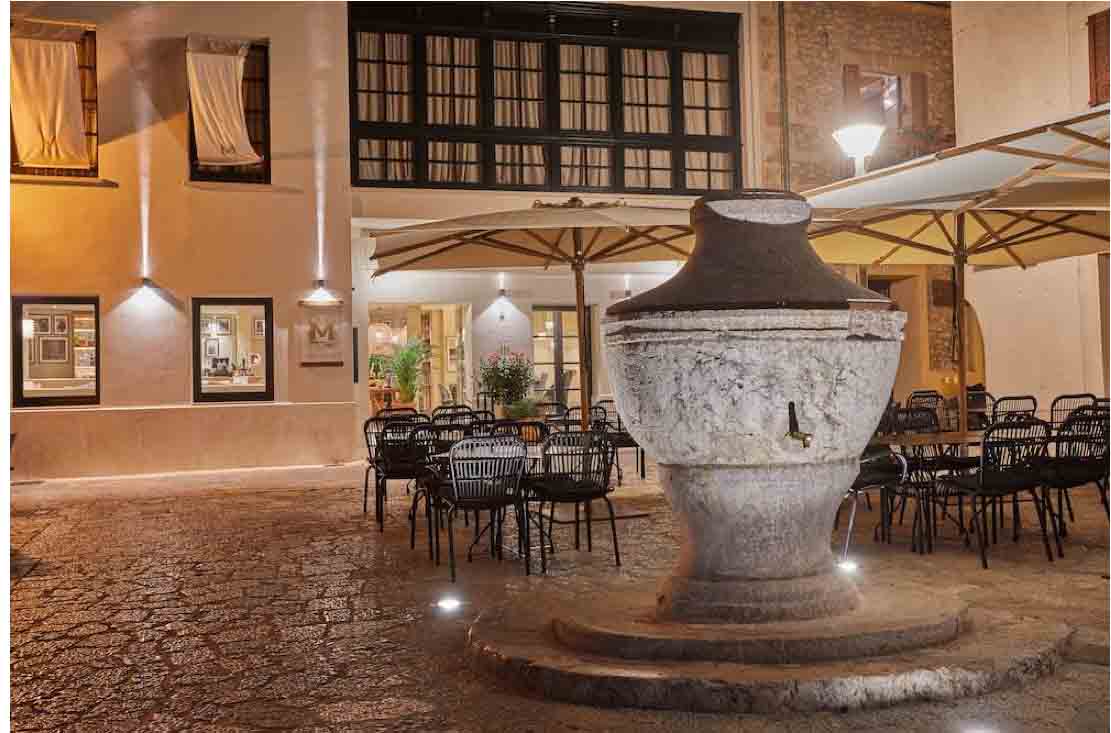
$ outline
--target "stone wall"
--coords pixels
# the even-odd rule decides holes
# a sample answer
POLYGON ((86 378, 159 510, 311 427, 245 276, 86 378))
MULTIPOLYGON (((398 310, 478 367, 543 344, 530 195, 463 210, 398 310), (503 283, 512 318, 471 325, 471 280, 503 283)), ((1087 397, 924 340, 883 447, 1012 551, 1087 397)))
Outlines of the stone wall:
MULTIPOLYGON (((917 3, 897 2, 811 2, 786 4, 786 57, 790 138, 790 188, 799 192, 849 176, 850 168, 831 135, 842 124, 843 66, 853 63, 867 70, 898 74, 926 73, 929 124, 942 138, 934 147, 944 147, 954 128, 952 41, 949 9, 917 3)), ((758 52, 757 67, 753 80, 757 84, 761 110, 757 117, 763 154, 756 168, 765 186, 781 187, 783 168, 778 49, 778 3, 754 3, 758 52)))

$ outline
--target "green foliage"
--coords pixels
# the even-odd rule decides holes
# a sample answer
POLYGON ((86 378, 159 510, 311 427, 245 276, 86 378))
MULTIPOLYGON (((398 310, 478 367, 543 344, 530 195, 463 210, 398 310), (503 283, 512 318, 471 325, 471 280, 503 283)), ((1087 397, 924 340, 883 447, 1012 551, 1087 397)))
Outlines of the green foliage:
POLYGON ((511 419, 523 419, 537 416, 538 412, 537 406, 537 402, 531 399, 526 398, 510 404, 506 408, 507 417, 511 419))
POLYGON ((506 405, 513 405, 525 399, 533 381, 533 364, 523 353, 515 352, 491 353, 480 363, 480 383, 484 391, 491 393, 496 403, 506 405))
POLYGON ((384 355, 378 354, 373 354, 368 356, 368 373, 370 377, 378 379, 383 377, 387 370, 387 359, 384 355))
POLYGON ((389 362, 389 367, 395 378, 399 392, 399 399, 405 403, 413 402, 421 379, 421 367, 429 355, 429 347, 422 341, 414 339, 398 349, 389 362))

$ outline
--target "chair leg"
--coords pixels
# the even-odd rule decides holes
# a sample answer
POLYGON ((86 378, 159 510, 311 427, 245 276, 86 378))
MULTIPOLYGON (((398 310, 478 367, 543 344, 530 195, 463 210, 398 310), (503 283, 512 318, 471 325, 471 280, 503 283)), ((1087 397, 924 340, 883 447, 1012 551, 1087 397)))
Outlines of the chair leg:
POLYGON ((646 477, 646 454, 642 448, 638 448, 639 453, 640 457, 640 476, 643 481, 646 477))
POLYGON ((365 472, 364 479, 363 506, 363 513, 367 514, 368 501, 369 485, 370 473, 372 469, 372 465, 368 465, 365 472))
POLYGON ((854 499, 851 506, 849 516, 842 556, 842 560, 844 561, 848 559, 848 555, 857 507, 857 503, 854 499))
POLYGON ((531 575, 531 554, 530 531, 527 502, 519 502, 515 507, 515 511, 518 523, 518 533, 519 545, 522 549, 521 554, 524 558, 526 576, 531 575))
POLYGON ((375 498, 376 502, 375 509, 375 518, 379 528, 380 532, 384 531, 385 495, 386 491, 386 482, 386 478, 380 478, 376 476, 375 491, 375 498))
POLYGON ((1040 526, 1044 548, 1049 562, 1053 562, 1053 554, 1050 546, 1047 532, 1046 517, 1046 508, 1043 502, 1038 497, 1036 489, 1031 489, 1030 492, 1034 503, 1040 526))
POLYGON ((434 562, 435 558, 434 553, 434 546, 436 539, 433 524, 433 514, 435 510, 435 501, 430 494, 426 500, 426 517, 429 547, 429 561, 434 562))
POLYGON ((862 493, 865 499, 865 504, 867 511, 872 511, 872 505, 870 499, 870 492, 866 491, 862 493))
POLYGON ((1068 489, 1064 489, 1064 495, 1069 518, 1069 521, 1075 522, 1075 518, 1071 502, 1071 497, 1068 489))
POLYGON ((1108 493, 1106 483, 1103 481, 1095 481, 1101 502, 1105 510, 1105 515, 1111 520, 1111 503, 1109 503, 1108 493))
POLYGON ((419 490, 414 493, 409 513, 410 533, 410 550, 415 549, 415 530, 416 516, 418 509, 421 496, 427 492, 419 490))
POLYGON ((447 524, 449 548, 449 559, 451 579, 453 583, 456 581, 456 571, 453 536, 453 511, 449 509, 447 513, 447 524))
POLYGON ((554 520, 555 502, 553 501, 550 506, 549 511, 548 534, 551 546, 550 548, 553 555, 555 554, 556 550, 554 540, 554 520))
POLYGON ((1018 542, 1019 538, 1021 522, 1021 518, 1018 497, 1017 493, 1012 495, 1012 530, 1013 542, 1018 542))
MULTIPOLYGON (((988 535, 987 513, 988 499, 985 497, 981 497, 981 507, 979 513, 979 522, 977 528, 977 532, 982 566, 984 570, 988 569, 987 553, 988 535)), ((975 512, 975 497, 973 497, 973 507, 975 512)), ((976 521, 975 513, 972 520, 976 521)))
POLYGON ((1067 523, 1065 519, 1066 501, 1068 504, 1068 510, 1070 515, 1072 514, 1071 507, 1071 501, 1068 500, 1067 490, 1063 489, 1058 489, 1057 494, 1057 515, 1059 522, 1059 535, 1065 538, 1068 534, 1067 523))
POLYGON ((608 497, 603 497, 609 513, 615 560, 615 565, 620 568, 621 564, 616 527, 615 514, 613 506, 608 497))
POLYGON ((592 501, 588 501, 584 502, 585 508, 586 537, 587 539, 587 551, 592 552, 592 501))
POLYGON ((544 515, 543 512, 543 500, 539 504, 537 516, 538 516, 540 532, 540 546, 541 568, 541 573, 546 575, 546 541, 544 533, 543 524, 544 515))
POLYGON ((575 539, 574 545, 576 550, 580 550, 580 506, 577 501, 574 505, 574 517, 575 539))

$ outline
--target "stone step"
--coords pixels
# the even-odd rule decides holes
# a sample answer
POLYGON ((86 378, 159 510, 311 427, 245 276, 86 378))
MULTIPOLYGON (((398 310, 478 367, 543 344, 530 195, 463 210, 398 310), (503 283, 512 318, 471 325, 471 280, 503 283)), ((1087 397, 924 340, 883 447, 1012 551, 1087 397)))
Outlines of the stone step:
POLYGON ((473 667, 518 690, 561 701, 607 707, 630 707, 724 713, 768 713, 871 708, 918 700, 946 700, 981 694, 1028 682, 1055 671, 1071 631, 1065 626, 984 609, 971 611, 971 628, 954 640, 940 645, 887 656, 806 664, 751 664, 707 661, 627 660, 576 651, 561 644, 553 634, 550 614, 539 609, 541 604, 518 602, 482 613, 468 633, 468 657, 473 667))

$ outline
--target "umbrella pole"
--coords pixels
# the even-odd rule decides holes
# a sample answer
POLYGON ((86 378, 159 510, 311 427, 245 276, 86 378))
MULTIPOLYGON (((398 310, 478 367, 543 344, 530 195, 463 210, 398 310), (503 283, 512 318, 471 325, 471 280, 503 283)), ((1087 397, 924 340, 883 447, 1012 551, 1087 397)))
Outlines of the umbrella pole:
POLYGON ((583 245, 581 228, 572 229, 574 251, 574 260, 572 264, 575 279, 576 301, 576 309, 579 337, 580 352, 579 357, 581 375, 580 384, 581 427, 586 432, 590 427, 590 415, 592 374, 589 366, 591 355, 586 347, 589 342, 589 325, 586 309, 585 294, 583 245))
POLYGON ((958 399, 959 431, 965 433, 968 429, 966 338, 967 332, 964 307, 965 291, 965 269, 967 258, 965 246, 965 213, 959 213, 956 220, 956 237, 957 249, 954 259, 956 294, 955 302, 957 331, 956 336, 957 345, 958 399))

